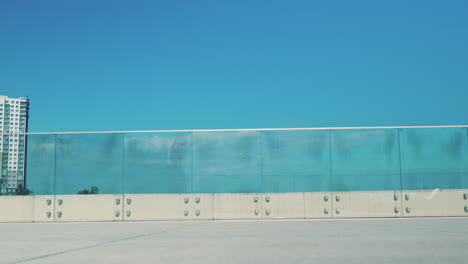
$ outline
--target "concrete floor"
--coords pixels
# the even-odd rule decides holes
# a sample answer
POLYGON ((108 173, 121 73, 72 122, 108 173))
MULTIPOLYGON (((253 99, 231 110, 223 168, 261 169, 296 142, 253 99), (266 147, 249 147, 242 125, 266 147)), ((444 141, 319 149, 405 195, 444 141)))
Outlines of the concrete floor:
POLYGON ((468 263, 468 218, 413 218, 409 219, 293 220, 168 222, 127 222, 45 223, 12 223, 0 224, 0 263, 160 263, 347 263, 468 263))

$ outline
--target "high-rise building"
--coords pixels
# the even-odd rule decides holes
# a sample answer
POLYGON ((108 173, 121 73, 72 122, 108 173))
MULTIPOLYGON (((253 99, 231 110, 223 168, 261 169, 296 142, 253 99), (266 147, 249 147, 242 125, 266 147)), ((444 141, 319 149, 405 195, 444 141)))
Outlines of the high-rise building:
POLYGON ((28 97, 12 98, 0 95, 0 158, 1 162, 0 195, 15 194, 20 187, 25 187, 26 165, 26 150, 27 138, 25 134, 22 133, 28 133, 29 103, 28 97))

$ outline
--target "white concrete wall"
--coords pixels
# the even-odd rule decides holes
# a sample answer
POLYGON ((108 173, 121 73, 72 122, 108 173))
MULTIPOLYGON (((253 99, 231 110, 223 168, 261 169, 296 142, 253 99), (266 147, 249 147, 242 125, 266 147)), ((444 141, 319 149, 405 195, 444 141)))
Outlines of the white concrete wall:
POLYGON ((261 195, 262 207, 262 218, 292 218, 305 218, 305 200, 304 193, 266 193, 261 195))
POLYGON ((430 191, 394 191, 346 192, 268 193, 201 194, 136 194, 114 195, 61 195, 15 196, 0 196, 0 222, 34 222, 69 221, 127 221, 150 220, 194 220, 227 219, 261 219, 302 218, 341 218, 364 217, 408 217, 431 216, 468 216, 468 190, 432 190, 430 191))
POLYGON ((403 191, 403 209, 404 207, 403 216, 405 217, 428 216, 468 216, 468 190, 441 190, 438 189, 430 191, 403 191))
POLYGON ((214 219, 260 219, 262 216, 262 199, 261 194, 251 193, 227 193, 223 194, 214 194, 214 219))
POLYGON ((125 210, 124 220, 128 221, 137 220, 203 220, 213 219, 213 194, 126 194, 124 197, 124 212, 125 210))
POLYGON ((55 221, 122 221, 123 217, 122 213, 123 205, 122 200, 124 195, 109 195, 106 194, 102 195, 55 195, 55 221))
POLYGON ((360 192, 337 192, 333 193, 332 201, 333 205, 333 217, 336 218, 365 217, 399 217, 401 214, 401 195, 400 191, 364 191, 360 192))
POLYGON ((55 220, 55 196, 53 195, 39 195, 35 196, 30 196, 34 198, 34 221, 37 222, 51 222, 55 220))
POLYGON ((0 196, 0 222, 32 222, 34 218, 34 196, 0 196))
POLYGON ((330 218, 333 216, 332 193, 330 192, 305 192, 304 195, 304 201, 305 209, 304 207, 305 218, 330 218))

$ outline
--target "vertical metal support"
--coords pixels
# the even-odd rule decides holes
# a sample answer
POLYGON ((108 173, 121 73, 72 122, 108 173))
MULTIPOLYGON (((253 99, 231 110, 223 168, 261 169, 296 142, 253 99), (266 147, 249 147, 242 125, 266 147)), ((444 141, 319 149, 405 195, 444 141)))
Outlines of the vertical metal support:
POLYGON ((264 183, 263 166, 263 158, 262 147, 263 135, 263 131, 259 131, 259 161, 260 167, 259 165, 260 175, 260 187, 263 192, 264 190, 264 183))
MULTIPOLYGON (((332 134, 331 136, 332 130, 330 129, 328 130, 329 142, 329 160, 330 178, 330 182, 329 180, 330 188, 330 195, 333 197, 334 192, 333 179, 332 152, 332 134)), ((333 213, 334 206, 334 202, 332 197, 330 204, 330 207, 333 213)))
MULTIPOLYGON (((125 155, 125 142, 126 144, 125 138, 126 134, 122 132, 121 135, 123 136, 121 137, 122 143, 122 163, 121 161, 122 166, 121 168, 122 172, 121 185, 122 183, 121 195, 121 199, 124 200, 125 195, 124 197, 126 183, 125 172, 126 174, 125 168, 126 170, 125 163, 126 158, 125 155)), ((117 207, 119 204, 120 206, 119 210, 122 212, 122 216, 121 219, 123 222, 124 218, 125 207, 125 203, 123 200, 120 204, 120 199, 116 199, 116 203, 117 207), (119 200, 118 202, 117 204, 117 200, 119 200)), ((115 217, 120 217, 118 216, 117 216, 115 217)), ((120 211, 119 214, 120 216, 120 211)))
POLYGON ((56 191, 56 186, 57 178, 56 180, 57 168, 56 164, 57 162, 57 134, 55 134, 54 137, 54 167, 53 184, 53 195, 54 202, 52 211, 53 211, 55 215, 56 209, 55 199, 56 191))

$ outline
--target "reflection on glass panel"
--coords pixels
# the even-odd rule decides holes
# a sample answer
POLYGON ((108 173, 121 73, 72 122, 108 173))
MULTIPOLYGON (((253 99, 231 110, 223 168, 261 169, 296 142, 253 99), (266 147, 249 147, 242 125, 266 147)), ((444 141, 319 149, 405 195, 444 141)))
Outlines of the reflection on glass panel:
POLYGON ((398 133, 398 129, 368 129, 364 130, 331 130, 331 139, 332 169, 333 191, 360 191, 383 190, 399 190, 401 187, 400 179, 398 133))
POLYGON ((191 133, 175 133, 131 133, 125 135, 125 184, 124 189, 125 193, 191 193, 191 167, 192 163, 191 156, 191 133))
POLYGON ((231 132, 193 132, 193 192, 204 193, 248 193, 261 191, 260 156, 260 132, 256 131, 235 131, 231 132))
POLYGON ((25 180, 27 189, 31 190, 33 195, 50 195, 54 194, 54 181, 55 159, 55 135, 27 135, 27 151, 26 178, 25 180))
POLYGON ((56 194, 117 194, 122 193, 123 167, 123 134, 65 134, 63 135, 57 135, 56 146, 56 194))
POLYGON ((457 189, 468 188, 468 154, 467 135, 466 128, 415 128, 411 129, 400 129, 403 189, 409 190, 430 189, 457 189))
POLYGON ((329 134, 329 130, 318 130, 306 131, 263 131, 261 144, 263 187, 263 192, 299 192, 330 191, 330 165, 329 134))

